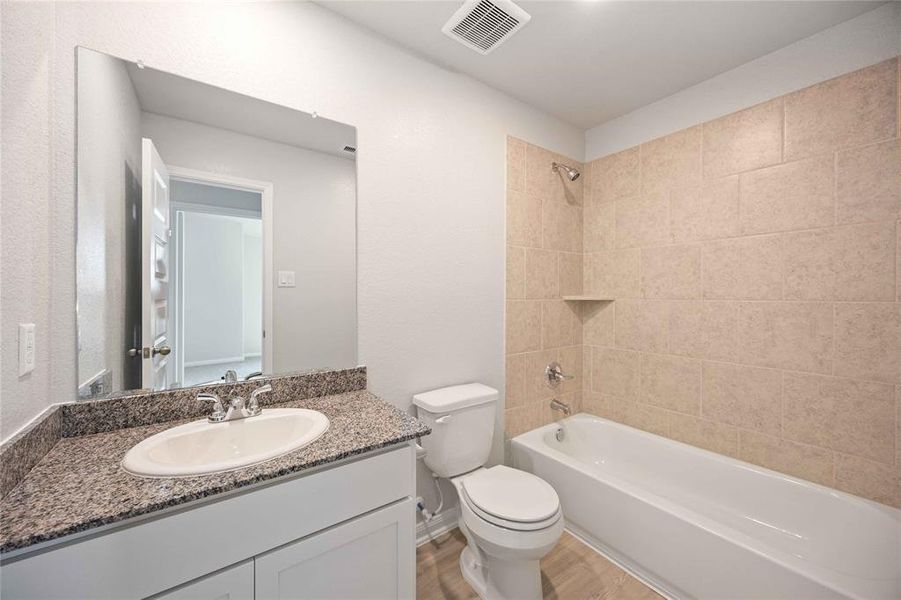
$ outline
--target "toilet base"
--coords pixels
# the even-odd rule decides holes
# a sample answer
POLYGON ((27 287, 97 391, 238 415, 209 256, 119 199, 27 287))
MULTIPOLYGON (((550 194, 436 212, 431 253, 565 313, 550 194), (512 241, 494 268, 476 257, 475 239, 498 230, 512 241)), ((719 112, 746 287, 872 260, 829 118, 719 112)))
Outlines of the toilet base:
POLYGON ((525 560, 509 561, 489 556, 469 544, 461 552, 459 563, 464 580, 468 583, 482 600, 541 600, 543 596, 539 560, 525 560))

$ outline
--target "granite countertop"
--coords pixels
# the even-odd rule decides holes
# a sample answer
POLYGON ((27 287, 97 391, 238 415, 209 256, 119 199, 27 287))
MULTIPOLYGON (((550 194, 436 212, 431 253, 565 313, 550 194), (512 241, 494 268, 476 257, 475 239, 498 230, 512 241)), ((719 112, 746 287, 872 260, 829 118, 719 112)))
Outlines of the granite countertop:
POLYGON ((320 411, 330 419, 330 428, 323 436, 308 446, 263 463, 228 472, 195 477, 155 479, 137 477, 126 472, 119 466, 124 454, 140 440, 194 418, 61 439, 0 503, 0 555, 39 543, 110 524, 305 470, 406 441, 431 432, 425 425, 365 390, 333 395, 282 403, 272 407, 307 408, 320 411))

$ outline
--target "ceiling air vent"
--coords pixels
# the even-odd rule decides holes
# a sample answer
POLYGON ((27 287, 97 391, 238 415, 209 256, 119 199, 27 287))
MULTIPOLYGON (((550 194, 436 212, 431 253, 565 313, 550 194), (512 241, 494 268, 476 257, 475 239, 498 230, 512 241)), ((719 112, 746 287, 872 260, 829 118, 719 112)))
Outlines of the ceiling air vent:
POLYGON ((487 54, 495 49, 530 21, 531 16, 510 0, 466 0, 442 29, 443 33, 481 54, 487 54))

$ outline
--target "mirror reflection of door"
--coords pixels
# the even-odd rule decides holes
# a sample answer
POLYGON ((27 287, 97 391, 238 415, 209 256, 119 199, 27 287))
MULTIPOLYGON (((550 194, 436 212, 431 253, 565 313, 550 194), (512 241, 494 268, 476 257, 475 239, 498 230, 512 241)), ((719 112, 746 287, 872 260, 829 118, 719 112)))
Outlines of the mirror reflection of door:
POLYGON ((174 242, 172 252, 175 278, 171 296, 174 320, 175 344, 173 350, 175 386, 188 386, 223 380, 227 373, 243 380, 262 371, 263 337, 263 258, 262 195, 258 192, 207 183, 173 178, 171 200, 174 242))

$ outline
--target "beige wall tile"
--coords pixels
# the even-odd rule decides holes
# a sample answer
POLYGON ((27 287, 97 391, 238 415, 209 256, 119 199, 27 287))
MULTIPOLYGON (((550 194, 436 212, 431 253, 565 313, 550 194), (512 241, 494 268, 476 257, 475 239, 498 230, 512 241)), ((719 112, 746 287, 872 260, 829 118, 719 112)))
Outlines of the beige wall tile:
POLYGON ((611 201, 606 202, 586 201, 584 205, 583 226, 583 248, 585 252, 600 251, 615 248, 615 203, 611 201))
POLYGON ((505 429, 506 437, 509 439, 536 428, 541 425, 539 421, 540 416, 533 406, 528 405, 505 409, 505 429))
POLYGON ((546 376, 546 367, 552 362, 560 360, 560 348, 527 353, 525 357, 524 368, 524 377, 525 395, 528 402, 534 403, 550 399, 555 392, 551 387, 546 376))
POLYGON ((544 199, 542 203, 541 215, 541 239, 543 248, 575 252, 582 252, 582 211, 581 204, 572 203, 565 200, 555 199, 544 199))
POLYGON ((591 163, 591 183, 590 194, 592 202, 603 202, 628 197, 637 196, 640 192, 639 169, 640 154, 638 146, 596 160, 591 163))
POLYGON ((667 352, 669 309, 668 305, 665 301, 645 300, 631 300, 624 299, 616 301, 615 314, 615 342, 617 347, 654 352, 667 352))
POLYGON ((658 435, 669 437, 669 417, 670 413, 658 407, 642 404, 627 402, 620 402, 616 410, 617 417, 616 420, 631 427, 643 430, 658 435))
POLYGON ((642 296, 650 298, 669 298, 680 299, 701 298, 701 247, 697 245, 682 245, 641 249, 641 284, 642 296))
POLYGON ((784 242, 785 266, 785 298, 805 300, 816 299, 832 299, 850 301, 892 301, 895 296, 895 224, 885 223, 865 224, 786 234, 784 242))
POLYGON ((739 306, 738 302, 691 301, 671 302, 669 318, 669 350, 672 354, 726 361, 735 361, 738 357, 738 326, 739 306))
POLYGON ((639 273, 640 250, 636 248, 631 248, 590 253, 585 255, 587 280, 585 288, 589 293, 609 298, 636 298, 640 296, 639 273))
POLYGON ((596 392, 583 392, 583 410, 590 414, 600 417, 620 421, 616 417, 616 412, 619 401, 615 398, 610 396, 606 396, 596 392))
POLYGON ((895 422, 896 426, 895 445, 895 464, 901 469, 901 385, 897 385, 895 388, 896 410, 896 417, 895 422))
POLYGON ((506 161, 507 174, 506 177, 507 189, 512 191, 525 192, 525 176, 526 144, 525 142, 511 136, 507 136, 506 161))
POLYGON ((704 178, 714 178, 777 164, 782 161, 783 98, 778 98, 750 108, 703 124, 703 156, 704 178))
POLYGON ((741 302, 739 316, 740 362, 753 365, 821 373, 830 373, 832 368, 833 328, 833 308, 831 303, 795 302, 741 302))
POLYGON ((739 177, 735 176, 704 182, 703 186, 672 190, 670 197, 670 228, 671 240, 678 243, 739 236, 739 177))
POLYGON ((569 376, 573 376, 575 379, 564 381, 556 390, 569 394, 579 391, 583 388, 583 363, 582 358, 583 350, 583 346, 572 346, 560 349, 558 362, 559 362, 564 373, 569 376))
POLYGON ((654 194, 674 189, 698 185, 701 180, 701 140, 702 126, 695 126, 640 145, 641 191, 643 195, 654 194))
POLYGON ((708 362, 704 361, 703 368, 702 415, 706 419, 742 428, 777 436, 781 435, 782 386, 781 373, 777 370, 726 363, 708 362))
POLYGON ((901 303, 840 303, 835 305, 835 374, 849 378, 901 383, 901 303))
POLYGON ((671 410, 696 415, 700 415, 701 379, 701 364, 700 360, 666 355, 642 354, 641 369, 641 396, 644 403, 671 410))
POLYGON ((559 286, 559 292, 561 296, 568 295, 581 295, 583 290, 583 254, 560 252, 558 256, 559 286))
POLYGON ((525 249, 519 247, 507 246, 506 263, 506 295, 507 299, 520 299, 525 297, 525 249))
POLYGON ((785 96, 785 160, 792 160, 830 152, 855 145, 884 140, 896 136, 897 110, 896 82, 898 77, 895 60, 890 60, 801 90, 785 96))
POLYGON ((550 298, 559 298, 559 284, 560 278, 558 268, 558 253, 554 251, 528 248, 526 252, 526 263, 525 270, 526 274, 525 291, 526 297, 531 299, 550 298))
POLYGON ((749 234, 796 230, 829 226, 834 224, 834 163, 832 155, 828 155, 766 168, 740 175, 740 218, 742 234, 749 234))
POLYGON ((833 267, 835 274, 835 299, 846 301, 890 301, 894 299, 893 283, 895 270, 894 249, 895 243, 895 227, 893 222, 840 227, 835 230, 836 245, 833 267))
POLYGON ((581 316, 583 331, 583 343, 592 346, 613 346, 615 342, 614 338, 615 318, 615 302, 591 302, 582 304, 581 316))
POLYGON ((855 148, 838 152, 836 156, 836 184, 837 220, 839 224, 891 220, 901 218, 901 141, 896 139, 885 142, 855 148))
POLYGON ((882 503, 901 508, 901 471, 898 467, 876 462, 853 456, 841 454, 836 454, 835 473, 835 487, 846 492, 873 499, 882 503))
POLYGON ((669 413, 669 435, 675 440, 714 452, 738 458, 739 449, 738 430, 731 426, 701 419, 691 415, 676 413, 669 413))
POLYGON ((577 308, 561 300, 542 301, 541 326, 541 338, 542 348, 547 349, 573 345, 581 342, 581 323, 576 312, 577 308))
POLYGON ((516 300, 506 302, 506 352, 510 354, 540 349, 541 339, 541 305, 540 301, 516 300))
POLYGON ((606 348, 592 348, 592 370, 591 374, 592 382, 592 391, 602 395, 637 401, 640 394, 640 354, 636 352, 606 348))
POLYGON ((525 388, 525 354, 506 355, 505 368, 505 408, 511 408, 524 405, 527 400, 525 388))
POLYGON ((702 249, 704 299, 732 299, 773 300, 782 298, 783 273, 782 242, 780 236, 760 236, 704 243, 702 249))
POLYGON ((541 246, 541 201, 539 197, 520 192, 508 190, 507 194, 506 219, 507 242, 512 245, 536 247, 541 246))
POLYGON ((560 195, 562 189, 555 185, 556 181, 552 167, 556 155, 548 150, 532 144, 526 144, 526 169, 525 178, 526 192, 543 200, 554 197, 555 192, 562 201, 560 195))
POLYGON ((893 385, 814 375, 794 374, 786 373, 784 381, 784 438, 857 455, 888 464, 894 463, 894 428, 895 405, 893 385))
POLYGON ((827 486, 833 486, 833 453, 828 450, 781 439, 756 432, 741 430, 740 435, 740 446, 739 455, 742 460, 827 486))
POLYGON ((616 246, 620 248, 629 247, 656 245, 666 243, 669 238, 668 215, 668 196, 666 192, 658 192, 642 196, 616 200, 615 207, 615 230, 616 246))
POLYGON ((901 301, 901 221, 896 222, 896 296, 896 300, 901 301))

